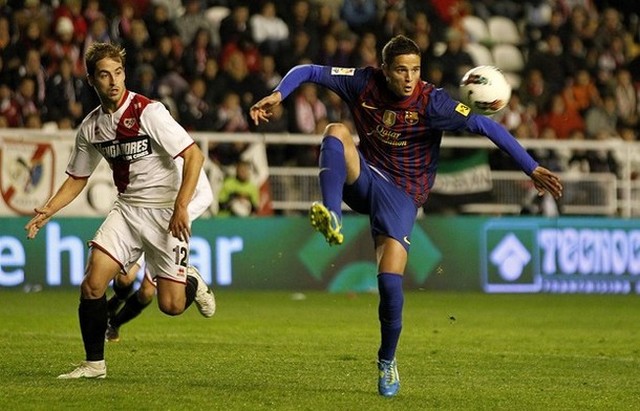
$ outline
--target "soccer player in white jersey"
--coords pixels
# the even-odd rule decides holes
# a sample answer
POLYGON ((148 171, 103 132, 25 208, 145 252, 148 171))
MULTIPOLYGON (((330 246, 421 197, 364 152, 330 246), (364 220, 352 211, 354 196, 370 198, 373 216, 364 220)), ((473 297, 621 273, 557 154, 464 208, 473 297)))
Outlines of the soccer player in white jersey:
MULTIPOLYGON (((114 294, 107 301, 108 315, 108 325, 105 335, 107 341, 116 342, 120 341, 120 327, 138 316, 146 307, 150 305, 156 292, 157 283, 155 275, 145 266, 144 275, 137 291, 133 291, 138 272, 144 265, 144 257, 141 257, 126 273, 122 272, 114 278, 113 285, 114 294)), ((192 221, 204 213, 210 206, 213 200, 213 193, 209 182, 204 173, 200 174, 194 196, 188 207, 189 216, 192 221)), ((199 305, 198 299, 195 300, 201 314, 208 318, 214 315, 216 307, 214 299, 203 307, 199 305)), ((187 276, 199 277, 196 267, 189 265, 187 269, 187 276)), ((180 156, 176 160, 181 166, 182 162, 180 156)))
POLYGON ((25 226, 28 238, 33 238, 55 213, 67 205, 80 194, 87 184, 88 179, 103 157, 107 160, 113 171, 114 182, 118 190, 118 197, 108 215, 90 243, 91 248, 85 275, 80 288, 79 321, 86 358, 76 369, 57 378, 66 379, 106 377, 106 365, 104 357, 105 333, 107 326, 107 302, 105 293, 110 281, 137 261, 144 253, 147 265, 157 277, 157 292, 159 309, 169 315, 180 315, 196 298, 202 306, 212 302, 211 292, 202 278, 187 276, 191 227, 188 206, 193 198, 204 160, 202 152, 189 135, 171 116, 167 109, 160 103, 128 90, 125 85, 125 51, 119 46, 107 43, 94 43, 87 50, 85 56, 88 83, 97 91, 101 104, 84 119, 78 130, 73 151, 66 170, 68 176, 58 190, 25 226), (184 161, 181 175, 175 159, 180 156, 184 161))

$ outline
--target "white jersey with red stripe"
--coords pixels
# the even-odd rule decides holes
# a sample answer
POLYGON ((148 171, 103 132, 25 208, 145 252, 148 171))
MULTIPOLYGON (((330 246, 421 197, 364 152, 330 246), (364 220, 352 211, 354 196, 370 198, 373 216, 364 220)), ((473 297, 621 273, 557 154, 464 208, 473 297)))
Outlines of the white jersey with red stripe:
POLYGON ((103 157, 107 160, 113 172, 113 178, 119 194, 119 200, 134 206, 141 206, 151 208, 162 208, 173 207, 180 183, 180 171, 174 159, 195 142, 182 126, 175 121, 163 104, 131 91, 127 91, 121 106, 112 114, 104 112, 101 107, 96 108, 84 119, 77 134, 74 148, 66 172, 72 177, 87 177, 91 175, 103 157))

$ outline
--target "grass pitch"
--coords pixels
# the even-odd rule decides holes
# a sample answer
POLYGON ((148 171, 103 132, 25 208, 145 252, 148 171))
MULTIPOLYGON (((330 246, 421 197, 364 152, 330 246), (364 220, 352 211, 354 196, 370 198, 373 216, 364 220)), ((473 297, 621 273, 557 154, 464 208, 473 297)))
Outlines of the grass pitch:
POLYGON ((411 292, 406 294, 403 332, 398 353, 402 389, 398 397, 385 399, 377 395, 375 358, 378 342, 377 295, 308 293, 304 299, 292 298, 292 293, 217 291, 219 310, 211 320, 200 317, 194 307, 180 317, 166 317, 153 304, 137 320, 123 327, 121 343, 107 343, 108 377, 104 380, 61 381, 54 378, 84 358, 77 319, 78 290, 27 293, 0 289, 0 408, 4 410, 60 410, 77 409, 108 410, 467 410, 636 410, 640 403, 640 300, 639 296, 529 295, 488 295, 472 293, 411 292))

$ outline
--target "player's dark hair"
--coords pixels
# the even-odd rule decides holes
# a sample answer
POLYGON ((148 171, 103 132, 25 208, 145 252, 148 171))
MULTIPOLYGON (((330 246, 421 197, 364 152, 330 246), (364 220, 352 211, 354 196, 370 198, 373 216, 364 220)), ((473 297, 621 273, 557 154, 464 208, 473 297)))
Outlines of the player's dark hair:
POLYGON ((388 67, 390 67, 395 58, 400 55, 405 55, 412 54, 421 56, 421 51, 418 45, 411 39, 403 35, 398 35, 389 40, 382 50, 382 62, 388 67))
POLYGON ((125 62, 126 52, 120 45, 108 43, 93 43, 88 48, 85 55, 85 62, 88 76, 94 76, 97 62, 105 58, 109 58, 120 62, 124 66, 125 62))

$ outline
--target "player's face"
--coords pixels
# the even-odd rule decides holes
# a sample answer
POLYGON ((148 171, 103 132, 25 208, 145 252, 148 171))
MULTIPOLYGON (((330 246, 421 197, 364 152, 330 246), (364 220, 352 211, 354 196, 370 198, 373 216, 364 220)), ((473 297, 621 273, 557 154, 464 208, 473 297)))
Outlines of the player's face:
POLYGON ((415 54, 398 55, 391 64, 390 66, 383 65, 383 69, 387 79, 387 84, 390 90, 399 97, 407 97, 411 95, 420 80, 420 56, 415 54))
POLYGON ((96 68, 94 76, 89 78, 90 83, 96 91, 99 97, 101 102, 106 109, 113 109, 117 108, 119 102, 120 102, 125 91, 125 72, 121 62, 109 58, 105 58, 96 62, 96 68))

